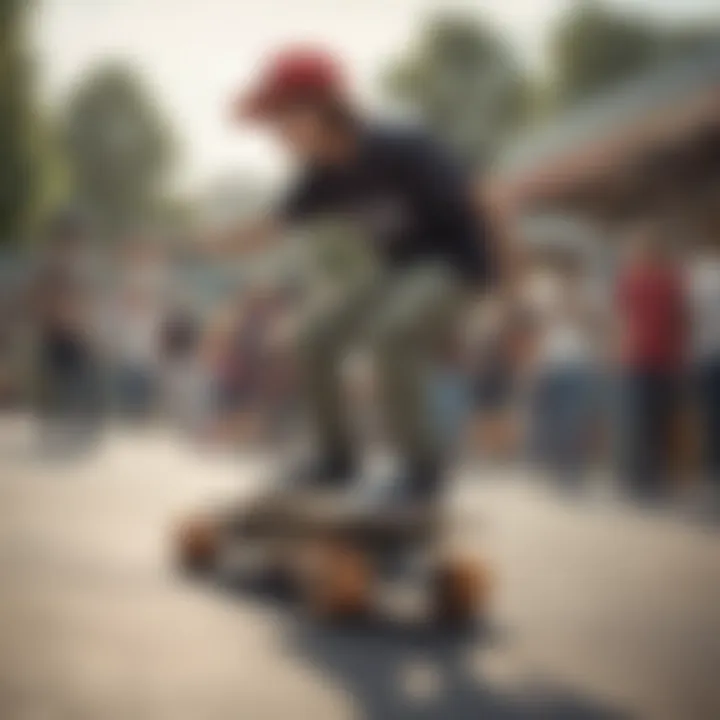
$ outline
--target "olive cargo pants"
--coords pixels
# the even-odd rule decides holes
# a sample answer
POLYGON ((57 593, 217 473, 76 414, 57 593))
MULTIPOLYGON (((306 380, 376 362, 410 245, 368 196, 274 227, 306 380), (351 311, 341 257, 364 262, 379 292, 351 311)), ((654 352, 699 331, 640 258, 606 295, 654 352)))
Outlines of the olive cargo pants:
POLYGON ((441 434, 433 415, 429 385, 441 344, 453 335, 463 296, 461 282, 450 267, 441 262, 428 261, 403 268, 362 274, 344 282, 310 311, 300 329, 298 339, 300 363, 310 417, 321 451, 328 453, 352 453, 351 409, 344 397, 341 379, 341 365, 349 350, 359 343, 366 345, 373 355, 375 382, 385 433, 403 460, 410 465, 440 462, 442 450, 441 434))

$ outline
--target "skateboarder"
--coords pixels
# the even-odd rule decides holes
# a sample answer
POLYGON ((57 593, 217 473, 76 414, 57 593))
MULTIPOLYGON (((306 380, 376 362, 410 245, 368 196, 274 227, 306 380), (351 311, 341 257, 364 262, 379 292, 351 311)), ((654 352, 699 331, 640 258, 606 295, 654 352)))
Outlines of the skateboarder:
POLYGON ((255 89, 236 100, 236 118, 264 125, 297 162, 302 172, 272 219, 242 238, 243 245, 258 246, 290 229, 331 218, 353 224, 379 261, 378 271, 357 281, 347 281, 340 294, 311 314, 301 329, 298 340, 303 383, 316 443, 312 462, 296 471, 298 481, 336 488, 346 487, 358 475, 359 453, 350 428, 349 407, 343 401, 338 368, 350 342, 363 338, 374 352, 375 369, 385 429, 402 463, 399 498, 403 507, 432 500, 440 486, 446 462, 439 433, 429 405, 429 382, 434 352, 445 339, 467 297, 485 288, 491 276, 489 244, 484 222, 473 199, 469 180, 444 150, 417 130, 375 123, 362 116, 349 94, 341 69, 333 57, 320 51, 303 49, 281 52, 262 72, 255 89))

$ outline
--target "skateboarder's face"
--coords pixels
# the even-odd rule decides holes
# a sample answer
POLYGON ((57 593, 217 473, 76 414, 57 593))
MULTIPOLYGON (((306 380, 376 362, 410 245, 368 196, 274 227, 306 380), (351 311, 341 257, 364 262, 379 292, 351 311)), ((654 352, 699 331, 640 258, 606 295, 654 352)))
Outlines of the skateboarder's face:
POLYGON ((308 105, 293 105, 279 111, 273 119, 271 126, 273 133, 288 152, 300 161, 316 160, 322 157, 327 140, 328 130, 321 113, 318 109, 308 105))
POLYGON ((271 123, 271 130, 278 140, 293 157, 301 162, 329 164, 344 164, 354 153, 356 136, 354 122, 350 113, 343 109, 309 103, 289 106, 277 112, 271 123))

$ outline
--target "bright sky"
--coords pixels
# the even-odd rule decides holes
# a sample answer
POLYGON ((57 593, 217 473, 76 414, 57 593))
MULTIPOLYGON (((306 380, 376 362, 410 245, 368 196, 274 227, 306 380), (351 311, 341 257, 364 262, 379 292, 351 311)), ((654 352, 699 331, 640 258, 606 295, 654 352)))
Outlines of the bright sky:
MULTIPOLYGON (((41 0, 35 36, 39 54, 43 94, 51 103, 62 97, 86 68, 103 58, 126 58, 142 70, 164 109, 173 118, 185 150, 180 175, 182 184, 191 187, 222 176, 249 171, 273 172, 280 160, 262 136, 232 127, 227 118, 228 99, 247 82, 261 59, 285 42, 316 42, 337 51, 347 63, 363 94, 371 97, 373 83, 386 61, 406 45, 424 16, 436 8, 469 7, 483 14, 504 32, 530 66, 542 67, 542 48, 549 27, 571 0, 282 0, 41 0)), ((717 0, 613 0, 617 5, 669 18, 717 15, 717 0)))

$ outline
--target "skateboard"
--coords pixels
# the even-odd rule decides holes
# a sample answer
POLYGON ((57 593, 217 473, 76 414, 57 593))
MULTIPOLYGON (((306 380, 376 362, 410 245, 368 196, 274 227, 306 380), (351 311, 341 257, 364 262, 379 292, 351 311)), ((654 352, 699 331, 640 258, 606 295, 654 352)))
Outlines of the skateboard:
POLYGON ((305 496, 250 503, 197 513, 184 518, 177 526, 173 542, 176 561, 181 570, 196 574, 210 574, 218 570, 225 558, 243 552, 261 556, 260 565, 279 579, 303 605, 317 617, 330 620, 352 620, 366 616, 377 609, 381 588, 407 580, 425 588, 424 611, 436 622, 448 625, 468 625, 486 616, 491 593, 491 574, 483 562, 449 544, 448 518, 438 513, 434 515, 362 510, 352 507, 340 507, 335 500, 311 493, 305 496))

